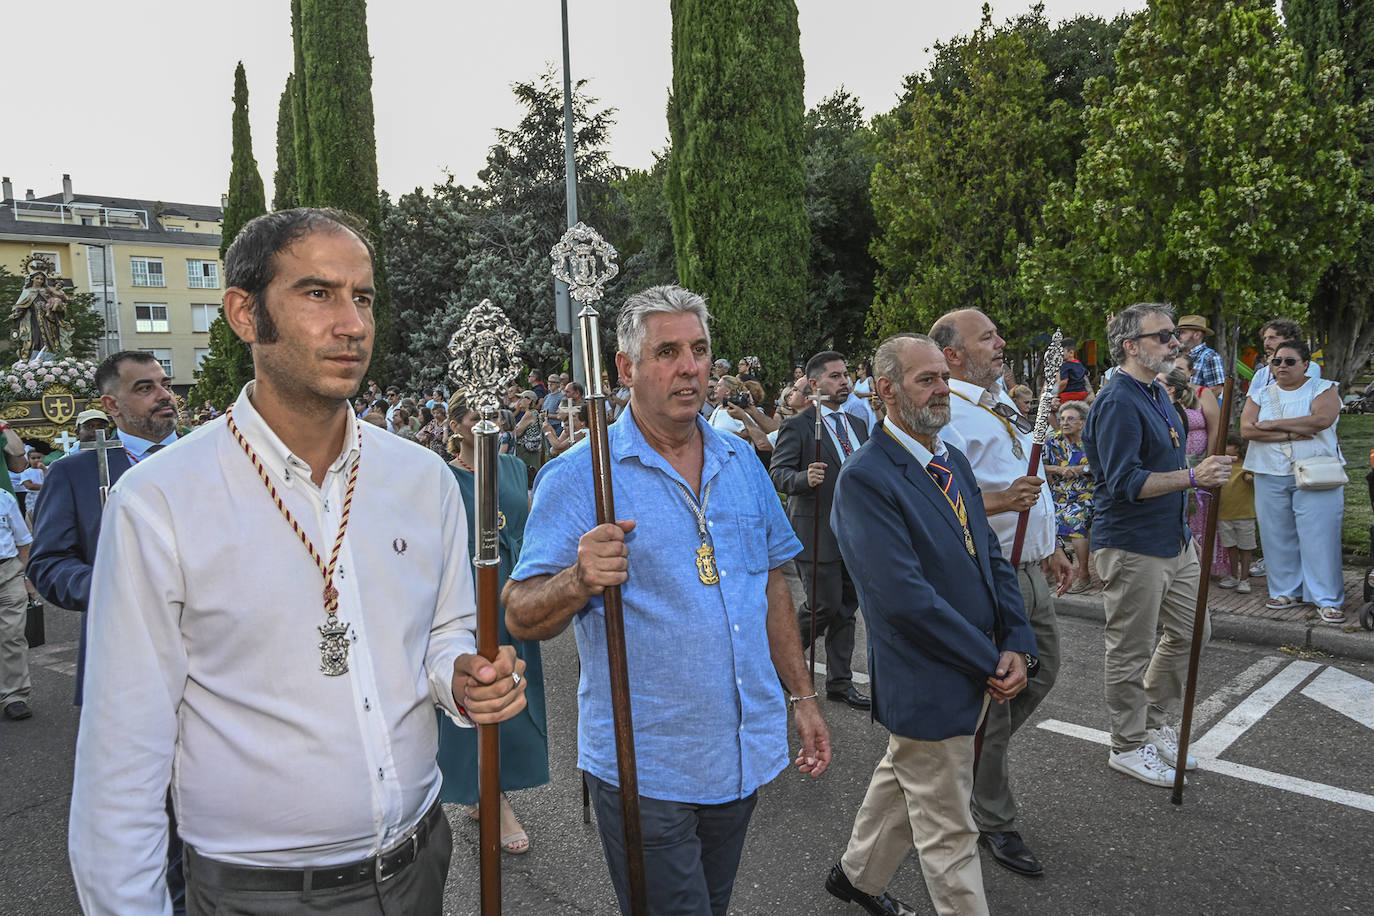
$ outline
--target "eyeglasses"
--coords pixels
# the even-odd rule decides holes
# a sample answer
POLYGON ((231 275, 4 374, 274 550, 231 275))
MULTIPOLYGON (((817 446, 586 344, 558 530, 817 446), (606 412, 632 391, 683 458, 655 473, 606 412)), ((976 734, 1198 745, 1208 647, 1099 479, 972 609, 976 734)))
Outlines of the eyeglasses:
POLYGON ((1167 345, 1173 339, 1181 339, 1180 331, 1175 328, 1144 334, 1134 336, 1127 339, 1136 340, 1140 340, 1150 338, 1156 339, 1162 345, 1167 345))
POLYGON ((1292 367, 1297 365, 1301 361, 1295 357, 1274 357, 1269 360, 1271 367, 1292 367))
POLYGON ((1030 434, 1034 429, 1034 425, 1031 421, 1024 417, 1014 408, 1004 403, 999 402, 994 405, 993 410, 996 414, 1012 424, 1018 431, 1024 434, 1030 434))

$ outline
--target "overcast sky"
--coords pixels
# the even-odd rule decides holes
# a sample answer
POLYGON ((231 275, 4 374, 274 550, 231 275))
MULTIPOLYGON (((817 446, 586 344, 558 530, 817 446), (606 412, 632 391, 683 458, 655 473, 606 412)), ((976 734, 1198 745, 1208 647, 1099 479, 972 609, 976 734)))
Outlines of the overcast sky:
MULTIPOLYGON (((0 172, 13 180, 17 197, 30 187, 40 196, 60 192, 62 173, 71 173, 77 197, 84 193, 215 204, 228 183, 234 66, 241 59, 246 67, 255 153, 271 201, 277 102, 292 62, 288 0, 70 0, 60 6, 56 29, 40 28, 7 43, 5 58, 12 88, 0 172)), ((371 4, 369 15, 380 184, 394 195, 442 182, 446 169, 461 183, 473 184, 498 126, 513 127, 521 114, 508 87, 513 81, 532 79, 551 63, 561 68, 559 0, 388 0, 371 4)), ((844 83, 871 115, 891 108, 905 75, 927 66, 931 44, 977 28, 981 3, 972 0, 798 0, 808 108, 844 83)), ((590 79, 589 92, 619 112, 610 140, 615 162, 645 168, 667 143, 665 101, 671 78, 670 17, 668 0, 569 0, 573 79, 590 79)), ((1145 6, 1145 0, 1045 0, 1047 16, 1054 22, 1086 12, 1107 17, 1145 6)), ((992 3, 997 22, 1029 9, 1030 1, 992 3)))

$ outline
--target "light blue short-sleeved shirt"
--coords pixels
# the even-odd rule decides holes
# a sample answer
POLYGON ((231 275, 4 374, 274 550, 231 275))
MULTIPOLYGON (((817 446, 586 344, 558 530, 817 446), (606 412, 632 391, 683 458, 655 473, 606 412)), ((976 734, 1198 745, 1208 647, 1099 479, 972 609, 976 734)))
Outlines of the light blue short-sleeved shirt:
MULTIPOLYGON (((629 570, 622 592, 640 794, 646 797, 699 804, 719 804, 743 798, 771 780, 787 765, 787 709, 768 647, 766 582, 769 573, 801 550, 764 467, 742 439, 720 435, 698 416, 704 451, 702 490, 710 485, 705 512, 720 579, 718 585, 703 585, 697 570, 698 524, 679 485, 687 483, 644 438, 635 421, 633 404, 609 430, 615 516, 638 523, 628 536, 629 570)), ((543 467, 536 481, 521 559, 510 578, 520 580, 558 572, 575 564, 578 539, 596 524, 588 443, 586 439, 543 467)), ((579 688, 579 768, 618 786, 602 599, 596 596, 573 620, 582 667, 579 688)))

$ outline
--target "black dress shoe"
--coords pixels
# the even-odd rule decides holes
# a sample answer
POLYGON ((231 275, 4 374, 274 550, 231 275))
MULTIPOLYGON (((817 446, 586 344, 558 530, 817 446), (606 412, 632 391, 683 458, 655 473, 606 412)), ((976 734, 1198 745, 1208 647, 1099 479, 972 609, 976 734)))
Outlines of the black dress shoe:
POLYGON ((980 832, 979 844, 989 851, 996 862, 1013 872, 1028 877, 1042 877, 1043 868, 1034 855, 1024 843, 1018 833, 1013 831, 980 832))
POLYGON ((827 698, 831 700, 844 703, 853 709, 866 710, 871 708, 871 698, 862 695, 852 685, 843 690, 827 691, 827 698))
POLYGON ((826 890, 832 895, 842 900, 856 903, 873 916, 916 916, 916 911, 885 892, 879 895, 871 895, 855 889, 837 862, 832 868, 825 882, 826 890))
POLYGON ((4 711, 6 718, 13 720, 21 720, 30 718, 32 715, 31 709, 26 702, 22 700, 18 700, 10 703, 5 706, 4 711))

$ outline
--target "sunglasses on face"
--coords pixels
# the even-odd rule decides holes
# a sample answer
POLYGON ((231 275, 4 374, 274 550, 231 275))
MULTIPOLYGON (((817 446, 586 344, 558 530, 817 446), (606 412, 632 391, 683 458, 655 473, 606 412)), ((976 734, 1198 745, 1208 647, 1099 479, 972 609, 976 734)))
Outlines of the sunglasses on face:
POLYGON ((1297 365, 1300 361, 1297 357, 1274 357, 1269 360, 1271 366, 1276 368, 1281 367, 1292 367, 1297 365))
POLYGON ((996 414, 1011 423, 1020 433, 1029 434, 1034 430, 1034 424, 1023 416, 1012 407, 1004 403, 998 402, 993 409, 996 414))
POLYGON ((1151 338, 1156 339, 1161 345, 1167 345, 1172 339, 1181 339, 1180 333, 1178 329, 1168 329, 1146 334, 1137 335, 1131 338, 1133 340, 1139 340, 1151 338))

